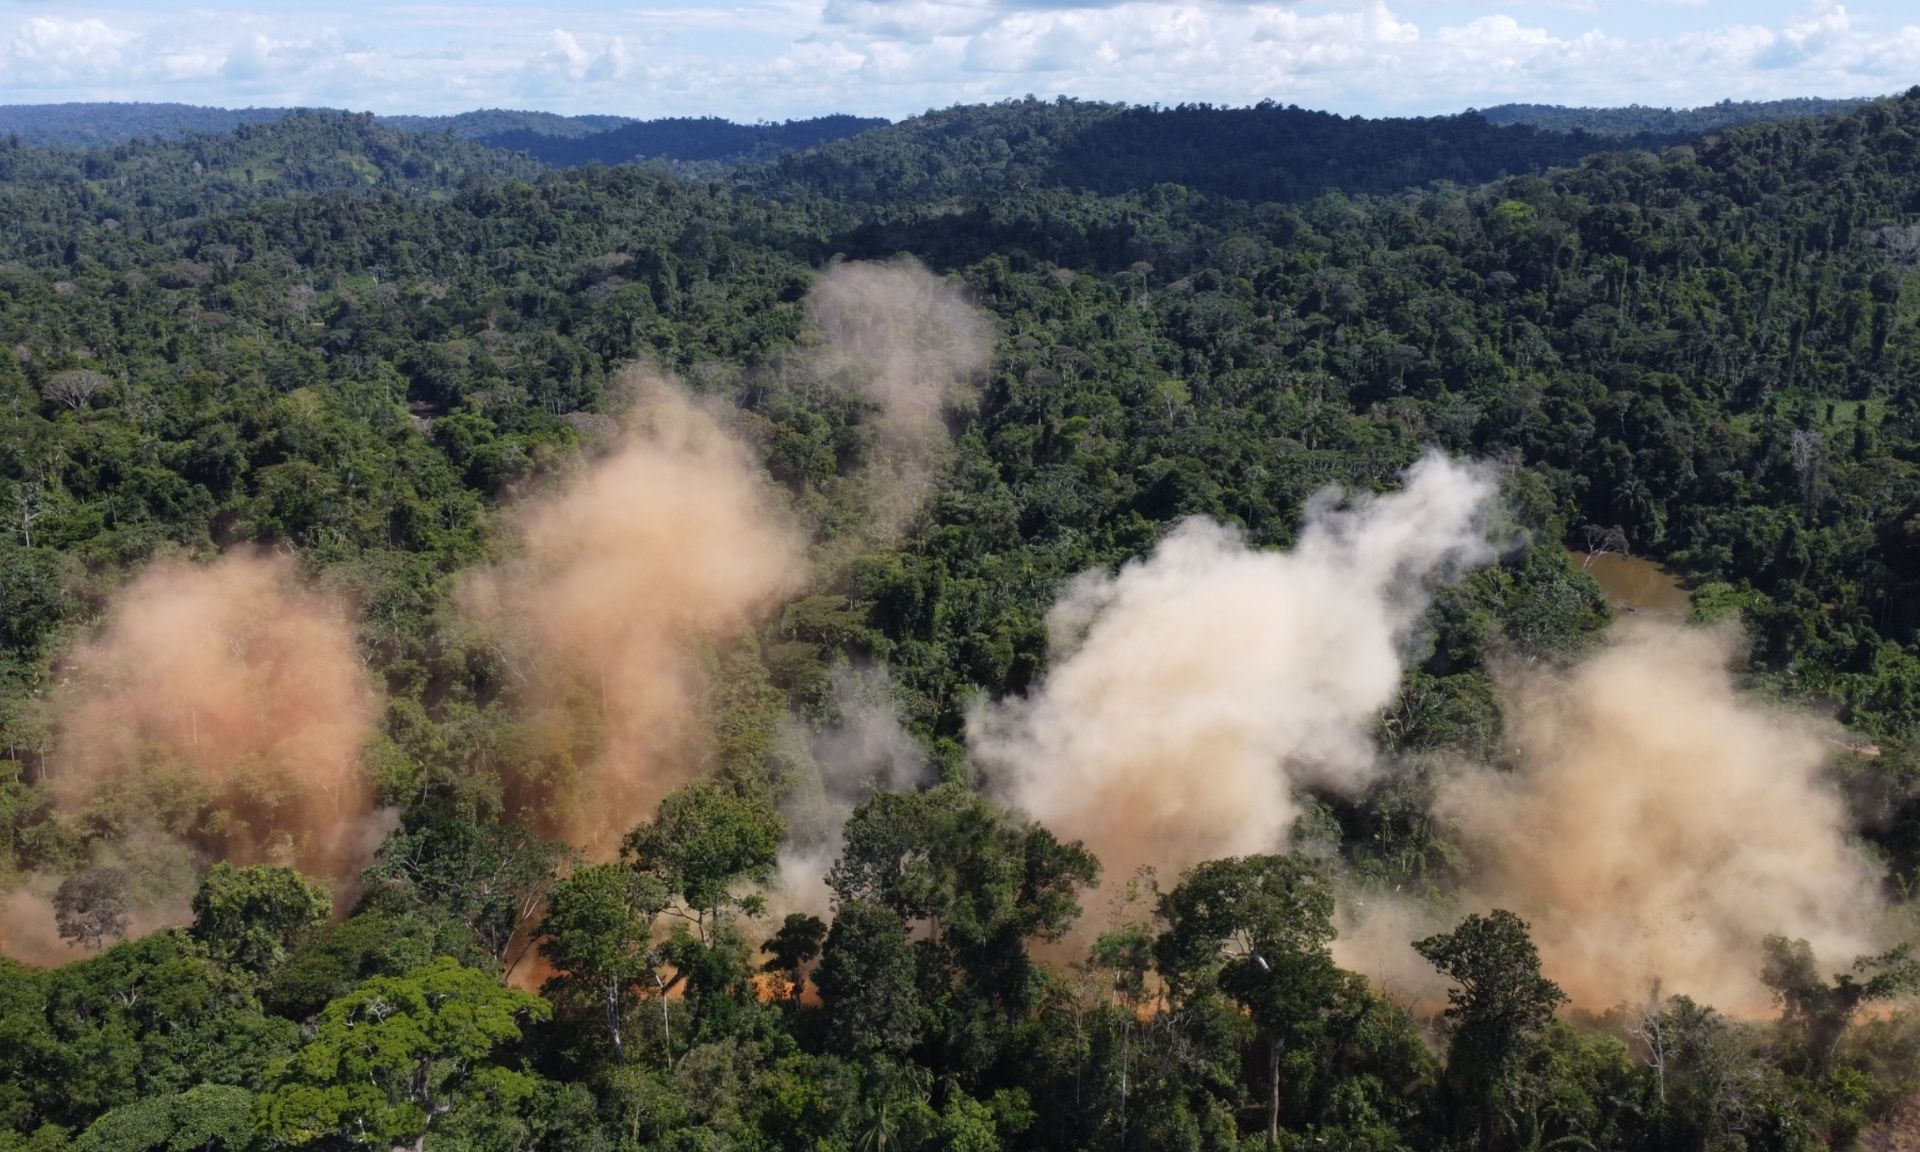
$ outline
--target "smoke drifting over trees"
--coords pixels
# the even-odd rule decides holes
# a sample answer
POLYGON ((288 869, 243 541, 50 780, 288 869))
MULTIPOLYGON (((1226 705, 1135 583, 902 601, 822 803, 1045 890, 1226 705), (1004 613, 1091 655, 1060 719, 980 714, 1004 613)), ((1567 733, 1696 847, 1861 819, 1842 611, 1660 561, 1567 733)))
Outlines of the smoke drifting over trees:
MULTIPOLYGON (((1064 837, 1082 839, 1114 877, 1152 866, 1166 879, 1205 859, 1286 849, 1307 791, 1351 794, 1386 771, 1372 728, 1399 688, 1435 587, 1493 559, 1494 482, 1488 469, 1432 453, 1385 496, 1322 493, 1309 503, 1294 547, 1257 552, 1235 530, 1201 518, 1177 524, 1147 557, 1071 581, 1049 614, 1053 669, 1028 695, 974 707, 967 741, 993 792, 1064 837)), ((1869 950, 1880 909, 1877 873, 1851 843, 1846 809, 1822 776, 1824 745, 1811 726, 1741 698, 1727 670, 1730 642, 1704 632, 1646 626, 1620 631, 1603 652, 1567 672, 1520 669, 1505 679, 1512 763, 1445 771, 1435 808, 1468 853, 1467 903, 1516 909, 1533 921, 1546 968, 1583 1005, 1602 1007, 1643 994, 1651 982, 1728 1004, 1756 1004, 1758 943, 1782 931, 1834 956, 1869 950)), ((809 544, 750 450, 719 413, 659 374, 634 369, 617 382, 632 404, 611 447, 508 512, 512 557, 467 577, 459 603, 495 644, 534 740, 508 774, 508 804, 546 833, 602 858, 670 792, 706 767, 711 657, 810 581, 809 544)), ((74 819, 123 824, 96 870, 191 847, 204 858, 282 861, 350 882, 382 831, 360 760, 379 703, 356 654, 349 606, 302 581, 287 558, 242 551, 205 566, 159 563, 125 588, 97 634, 74 650, 60 695, 51 791, 74 819)), ((922 501, 948 442, 944 417, 991 350, 988 323, 954 288, 912 262, 832 267, 807 299, 823 338, 809 371, 873 405, 877 432, 861 495, 881 533, 896 534, 922 501)), ((870 790, 912 790, 930 777, 924 753, 894 715, 884 668, 835 673, 836 722, 810 745, 818 775, 798 782, 786 803, 794 828, 781 862, 781 903, 825 912, 824 874, 839 850, 839 825, 870 790)), ((1428 985, 1407 944, 1432 924, 1425 909, 1378 899, 1338 947, 1346 963, 1428 985)), ((51 878, 10 895, 11 951, 47 960, 71 953, 52 938, 51 878)), ((181 916, 179 867, 132 867, 135 930, 181 916)))
POLYGON ((1363 124, 1294 109, 1118 109, 1065 99, 962 108, 747 171, 614 165, 526 178, 525 161, 318 111, 243 133, 67 154, 0 142, 0 951, 0 1049, 0 1152, 140 1146, 913 1150, 1585 1149, 1777 1152, 1898 1146, 1920 1110, 1920 331, 1913 319, 1920 91, 1830 123, 1775 124, 1466 188, 1387 184, 1455 164, 1479 117, 1426 120, 1384 143, 1363 124), (1216 171, 1248 152, 1234 124, 1305 119, 1319 147, 1372 167, 1379 197, 1325 195, 1332 168, 1294 164, 1285 203, 1236 200, 1216 171), (1620 568, 1658 562, 1659 594, 1608 634, 1620 568), (1092 128, 1115 184, 1066 179, 1092 128), (1746 646, 1674 622, 1697 615, 1739 623, 1746 646), (1170 123, 1197 145, 1159 165, 1170 123))
POLYGON ((292 863, 323 877, 350 876, 362 859, 373 798, 360 769, 361 751, 371 733, 377 699, 355 648, 352 615, 343 600, 305 584, 286 557, 240 551, 201 567, 169 561, 150 568, 119 594, 100 633, 74 650, 56 702, 59 742, 51 775, 54 793, 63 807, 82 820, 150 822, 222 859, 292 863))
POLYGON ((1299 811, 1293 792, 1302 785, 1349 790, 1379 769, 1368 729, 1399 688, 1407 646, 1434 583, 1492 557, 1486 526, 1494 489, 1485 471, 1433 454, 1410 468, 1402 491, 1380 497, 1323 494, 1309 506, 1298 544, 1287 552, 1255 552, 1236 532, 1207 520, 1190 520, 1175 528, 1148 558, 1108 573, 1086 573, 1067 590, 1050 617, 1055 666, 1033 695, 977 710, 969 724, 969 740, 997 791, 1063 837, 1082 838, 1115 877, 1149 864, 1168 876, 1204 859, 1282 848, 1299 811))
POLYGON ((827 269, 808 296, 808 308, 824 339, 815 369, 828 381, 845 381, 878 410, 875 456, 866 476, 867 502, 879 536, 896 536, 924 500, 948 443, 946 409, 961 400, 964 385, 988 368, 992 352, 992 330, 988 319, 953 286, 908 257, 888 263, 843 263, 827 269))
MULTIPOLYGON (((807 542, 747 445, 727 428, 719 407, 698 401, 660 373, 630 368, 612 389, 631 403, 612 448, 506 514, 514 555, 465 579, 459 603, 501 656, 533 740, 508 774, 508 805, 546 833, 602 857, 671 790, 704 768, 709 657, 809 579, 807 542)), ((51 791, 71 817, 104 826, 117 854, 156 861, 134 869, 135 932, 184 918, 191 869, 180 869, 182 845, 203 859, 287 862, 350 887, 390 822, 376 817, 362 758, 380 703, 356 650, 352 606, 303 582, 287 556, 237 551, 204 566, 168 561, 150 567, 119 595, 101 630, 72 651, 56 706, 59 744, 49 760, 51 791)), ((923 500, 948 443, 944 415, 963 384, 985 368, 992 348, 989 323, 953 286, 909 260, 882 265, 838 264, 819 278, 807 306, 823 337, 806 370, 828 386, 848 388, 873 407, 875 434, 858 493, 878 536, 894 537, 923 500)), ((837 825, 868 785, 904 787, 913 745, 881 704, 848 704, 848 726, 821 739, 826 784, 811 822, 815 854, 837 842, 837 825), (871 749, 878 738, 890 742, 898 762, 877 767, 871 749)), ((71 954, 54 932, 50 876, 10 895, 6 948, 45 960, 71 954)))
POLYGON ((1882 874, 1851 841, 1853 830, 1843 799, 1822 773, 1829 749, 1811 722, 1778 712, 1739 694, 1727 669, 1735 645, 1726 634, 1664 625, 1622 626, 1610 647, 1564 676, 1530 675, 1511 683, 1509 715, 1517 750, 1512 771, 1473 770, 1453 775, 1442 788, 1437 812, 1455 824, 1474 865, 1473 889, 1482 903, 1511 908, 1530 919, 1548 971, 1579 1003, 1598 1008, 1641 999, 1652 983, 1733 1009, 1764 1005, 1768 996, 1758 981, 1760 946, 1769 933, 1807 939, 1823 957, 1850 957, 1874 950, 1882 874))
POLYGON ((663 795, 698 771, 705 651, 733 634, 798 586, 805 573, 804 540, 780 508, 747 450, 710 411, 664 378, 635 373, 627 380, 638 398, 618 448, 548 494, 531 499, 512 513, 520 555, 471 579, 464 599, 471 614, 499 637, 522 704, 541 719, 542 761, 574 768, 571 778, 520 780, 517 798, 542 827, 593 853, 610 855, 626 831, 649 814, 663 795))
MULTIPOLYGON (((1114 877, 1150 865, 1167 878, 1204 859, 1285 849, 1299 814, 1298 789, 1349 794, 1384 770, 1371 728, 1399 688, 1414 629, 1435 585, 1488 558, 1492 484, 1483 471, 1432 455, 1411 469, 1400 492, 1342 502, 1329 493, 1310 506, 1298 544, 1285 552, 1253 552, 1233 531, 1201 519, 1180 524, 1149 557, 1110 573, 1085 574, 1062 595, 1051 615, 1055 666, 1033 695, 977 709, 969 727, 971 746, 999 793, 1063 836, 1084 838, 1114 877)), ((1827 748, 1812 725, 1741 696, 1727 669, 1732 645, 1718 632, 1646 624, 1620 628, 1600 653, 1563 674, 1532 667, 1513 671, 1504 686, 1513 747, 1510 767, 1466 766, 1445 773, 1436 810, 1468 852, 1468 902, 1515 909, 1532 920, 1547 972, 1588 1008, 1638 1000, 1652 984, 1738 1007, 1765 1003, 1757 977, 1761 942, 1771 932, 1809 939, 1823 955, 1854 956, 1874 947, 1880 876, 1856 847, 1842 797, 1822 775, 1827 748)), ((1354 894, 1370 906, 1338 948, 1344 961, 1424 992, 1435 985, 1408 943, 1437 924, 1430 909, 1354 894)))
POLYGON ((114 876, 112 897, 75 903, 73 882, 66 885, 66 924, 55 924, 60 905, 53 877, 36 877, 8 896, 0 946, 9 955, 42 963, 71 956, 72 925, 101 917, 107 902, 119 908, 89 945, 124 933, 136 936, 185 919, 197 858, 290 864, 338 883, 350 883, 386 828, 360 764, 378 701, 355 647, 352 614, 344 600, 307 584, 286 556, 235 551, 205 566, 169 560, 152 566, 116 595, 99 630, 72 650, 51 701, 57 744, 50 759, 49 792, 66 819, 96 835, 92 867, 77 875, 114 876))
POLYGON ((780 887, 782 905, 822 914, 830 911, 826 875, 841 852, 841 829, 857 805, 875 790, 907 791, 930 782, 933 776, 924 751, 902 724, 896 710, 891 681, 881 667, 839 669, 833 680, 833 702, 837 721, 811 741, 811 773, 791 784, 784 808, 788 819, 788 838, 780 856, 780 887))

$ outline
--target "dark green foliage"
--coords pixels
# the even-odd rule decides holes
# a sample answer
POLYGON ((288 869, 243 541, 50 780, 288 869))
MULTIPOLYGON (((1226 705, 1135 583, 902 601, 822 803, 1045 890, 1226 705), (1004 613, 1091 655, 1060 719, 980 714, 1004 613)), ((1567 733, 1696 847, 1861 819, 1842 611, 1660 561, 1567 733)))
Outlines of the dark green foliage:
POLYGON ((259 991, 264 1008, 294 1021, 304 1021, 318 1014, 330 1002, 372 976, 401 976, 438 955, 450 955, 471 966, 483 966, 493 960, 465 933, 465 926, 416 911, 412 915, 365 912, 342 921, 319 925, 302 937, 283 962, 273 969, 259 991))
POLYGON ((328 914, 329 902, 324 889, 292 869, 260 866, 237 868, 223 863, 214 865, 203 878, 192 900, 194 919, 190 934, 219 962, 261 974, 284 960, 296 940, 328 914))
POLYGON ((43 972, 0 962, 0 1148, 274 1146, 655 1150, 1437 1148, 1804 1149, 1845 1146, 1919 1085, 1904 952, 1825 980, 1804 947, 1776 941, 1767 961, 1784 1020, 1743 1021, 1679 997, 1599 1018, 1565 1012, 1518 920, 1496 912, 1419 945, 1455 983, 1442 1062, 1416 1019, 1332 960, 1332 874, 1412 896, 1445 896, 1469 866, 1432 816, 1432 764, 1500 760, 1508 744, 1499 668, 1577 660, 1611 616, 1565 548, 1623 544, 1684 574, 1700 617, 1738 616, 1752 638, 1751 680, 1791 698, 1834 703, 1854 732, 1846 783, 1901 898, 1920 875, 1920 298, 1907 282, 1920 261, 1920 92, 1835 117, 1750 126, 1681 147, 1582 155, 1594 142, 1470 117, 1364 123, 1286 108, 1149 110, 1068 101, 951 109, 708 179, 640 165, 551 171, 471 142, 505 130, 589 140, 603 124, 492 112, 430 125, 307 112, 234 132, 68 153, 0 141, 0 882, 78 876, 62 902, 81 941, 106 945, 117 927, 111 884, 87 865, 129 858, 127 822, 76 820, 52 802, 62 762, 49 708, 68 651, 146 560, 250 544, 283 550, 360 611, 359 652, 388 699, 364 764, 399 821, 331 924, 324 894, 286 869, 214 867, 195 901, 196 920, 43 972), (1305 499, 1327 484, 1379 490, 1428 445, 1497 462, 1507 523, 1500 559, 1439 595, 1378 742, 1399 770, 1358 795, 1304 796, 1303 856, 1222 859, 1082 918, 1099 861, 991 799, 964 750, 972 702, 1024 691, 1046 672, 1049 609, 1072 576, 1142 555, 1182 516, 1213 516, 1265 549, 1293 541, 1305 499), (517 699, 523 671, 461 622, 463 573, 507 550, 510 503, 600 450, 621 415, 614 374, 633 358, 660 361, 729 415, 817 547, 811 580, 761 623, 706 650, 709 776, 670 795, 615 861, 587 865, 545 837, 593 744, 536 732, 517 699), (860 487, 879 435, 872 410, 812 377, 808 285, 831 260, 907 254, 952 275, 993 319, 997 352, 907 533, 874 546, 860 487), (867 795, 851 783, 829 917, 764 915, 791 804, 825 755, 845 670, 877 664, 933 785, 867 795))
POLYGON ((1541 975, 1539 956, 1529 936, 1526 923, 1509 911, 1496 910, 1487 915, 1470 915, 1452 931, 1416 941, 1412 947, 1452 983, 1444 1016, 1448 1024, 1447 1083, 1454 1094, 1463 1133, 1485 1146, 1511 1136, 1517 1119, 1503 1109, 1503 1101, 1536 1039, 1546 1030, 1566 996, 1559 987, 1541 975))
POLYGON ((244 972, 229 972, 206 958, 181 932, 167 931, 117 945, 97 957, 45 973, 33 973, 9 962, 0 964, 0 1027, 12 1041, 0 1048, 0 1082, 18 1087, 0 1094, 13 1130, 28 1133, 46 1121, 81 1129, 108 1110, 149 1097, 183 1092, 201 1083, 258 1086, 275 1060, 289 1052, 298 1032, 294 1024, 262 1015, 251 998, 251 980, 244 972))
POLYGON ((529 929, 569 852, 563 846, 543 839, 521 823, 479 819, 474 811, 459 804, 419 804, 410 809, 401 827, 387 838, 362 878, 368 887, 362 905, 403 915, 430 911, 450 916, 468 930, 474 943, 495 966, 510 970, 522 957, 529 943, 529 929))
POLYGON ((780 977, 786 982, 788 998, 797 1005, 804 995, 809 970, 820 955, 829 930, 827 924, 818 917, 804 913, 788 913, 781 926, 761 949, 769 957, 762 967, 763 972, 780 977))
POLYGON ((1245 1009, 1264 1035, 1268 1094, 1267 1143, 1270 1149, 1279 1140, 1283 1058, 1289 1049, 1314 1040, 1333 1010, 1342 980, 1327 947, 1336 934, 1332 922, 1334 900, 1329 879, 1321 869, 1298 857, 1265 856, 1213 861, 1192 869, 1162 901, 1158 913, 1168 926, 1157 947, 1158 966, 1176 999, 1189 999, 1215 986, 1245 1009))
POLYGON ((543 957, 559 972, 546 991, 550 995, 579 997, 599 1004, 615 1061, 625 1062, 624 1016, 631 989, 660 968, 663 959, 653 945, 654 923, 670 902, 669 893, 658 880, 617 865, 599 865, 579 870, 553 888, 541 929, 543 957))
POLYGON ((1507 104, 1480 110, 1480 115, 1495 125, 1522 124, 1553 131, 1580 132, 1602 138, 1627 138, 1645 135, 1698 135, 1759 123, 1805 118, 1831 118, 1855 111, 1868 102, 1862 99, 1797 98, 1772 101, 1722 101, 1714 105, 1685 109, 1632 106, 1621 108, 1584 108, 1553 105, 1507 104))
POLYGON ((655 821, 637 828, 625 841, 624 852, 633 869, 684 903, 704 925, 718 917, 722 910, 736 902, 735 891, 744 883, 765 883, 771 879, 785 823, 762 796, 743 796, 719 782, 697 785, 671 793, 661 804, 655 821))
POLYGON ((1802 1031, 1807 1058, 1816 1068, 1827 1068, 1845 1032, 1862 1006, 1920 992, 1920 960, 1913 957, 1911 945, 1902 945, 1882 955, 1859 958, 1850 972, 1837 973, 1830 984, 1821 977, 1809 943, 1775 936, 1765 942, 1765 962, 1760 975, 1784 1009, 1786 1021, 1802 1031))
POLYGON ((780 123, 738 124, 715 117, 661 119, 631 122, 588 135, 564 135, 536 127, 481 134, 471 137, 491 147, 522 152, 554 167, 573 167, 589 163, 620 164, 652 159, 687 164, 735 164, 770 160, 782 154, 849 137, 887 124, 887 120, 846 115, 832 115, 780 123))
POLYGON ((125 934, 128 924, 127 907, 128 878, 124 872, 114 868, 92 867, 75 873, 64 880, 56 891, 53 900, 56 925, 63 939, 97 951, 110 939, 117 939, 125 934))
POLYGON ((1452 931, 1414 942, 1414 948, 1452 982, 1446 1015, 1452 1026, 1452 1045, 1472 1054, 1477 1063, 1496 1068, 1511 1062, 1521 1042, 1544 1029, 1565 997, 1559 988, 1539 974, 1539 956, 1527 933, 1527 924, 1509 911, 1497 910, 1485 916, 1470 915, 1452 931))
POLYGON ((213 1149, 222 1152, 240 1152, 251 1145, 254 1135, 253 1094, 241 1087, 205 1083, 180 1094, 150 1097, 107 1113, 78 1136, 70 1146, 76 1152, 182 1152, 213 1149))
POLYGON ((501 987, 490 975, 441 958, 405 977, 375 977, 326 1007, 308 1040, 278 1068, 258 1107, 257 1116, 270 1141, 297 1146, 338 1139, 353 1145, 388 1147, 417 1139, 446 1114, 468 1109, 516 1112, 529 1106, 538 1089, 537 1081, 498 1058, 499 1050, 521 1037, 523 1024, 545 1018, 547 1005, 529 993, 501 987))
POLYGON ((903 1054, 917 1043, 921 1027, 921 1007, 916 989, 915 959, 905 925, 886 908, 860 899, 839 905, 814 979, 833 1025, 834 1043, 848 1055, 903 1054))

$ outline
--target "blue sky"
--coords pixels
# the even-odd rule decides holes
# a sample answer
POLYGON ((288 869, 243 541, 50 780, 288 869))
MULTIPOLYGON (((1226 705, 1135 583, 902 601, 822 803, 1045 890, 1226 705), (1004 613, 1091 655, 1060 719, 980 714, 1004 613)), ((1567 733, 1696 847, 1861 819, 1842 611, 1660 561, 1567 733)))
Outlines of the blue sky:
POLYGON ((1506 102, 1691 105, 1725 98, 1884 94, 1920 84, 1920 4, 1912 0, 1215 0, 1194 4, 1144 0, 637 0, 545 4, 342 1, 202 5, 72 0, 0 0, 0 103, 88 100, 160 100, 229 105, 321 104, 387 112, 444 112, 491 106, 646 116, 716 114, 750 121, 842 111, 898 117, 941 105, 1034 94, 1170 103, 1279 101, 1355 114, 1427 114, 1506 102))

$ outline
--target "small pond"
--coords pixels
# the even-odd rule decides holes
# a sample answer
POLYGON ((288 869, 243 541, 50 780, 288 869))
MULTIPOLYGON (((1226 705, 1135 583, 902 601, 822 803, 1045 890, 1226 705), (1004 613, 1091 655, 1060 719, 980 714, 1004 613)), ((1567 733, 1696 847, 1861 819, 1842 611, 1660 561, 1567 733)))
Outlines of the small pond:
POLYGON ((1569 562, 1577 569, 1583 569, 1598 582, 1610 606, 1618 612, 1642 614, 1665 619, 1685 620, 1691 612, 1691 600, 1679 577, 1652 560, 1640 557, 1615 554, 1605 554, 1591 557, 1583 549, 1568 549, 1569 562))

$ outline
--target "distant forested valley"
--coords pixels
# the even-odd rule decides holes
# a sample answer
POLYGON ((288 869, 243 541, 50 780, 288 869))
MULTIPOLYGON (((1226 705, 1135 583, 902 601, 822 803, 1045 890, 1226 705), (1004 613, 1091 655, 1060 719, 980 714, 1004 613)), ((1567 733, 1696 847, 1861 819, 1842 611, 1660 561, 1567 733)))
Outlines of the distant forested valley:
POLYGON ((321 1148, 659 1150, 1885 1150, 1920 1139, 1920 171, 1920 89, 1896 97, 1668 110, 1515 107, 1417 120, 1350 118, 1279 105, 1139 107, 1064 99, 950 107, 894 123, 844 116, 759 125, 484 111, 451 118, 112 104, 0 111, 0 1151, 321 1148), (1673 582, 1680 608, 1622 600, 1595 577, 1628 562, 1673 582))

